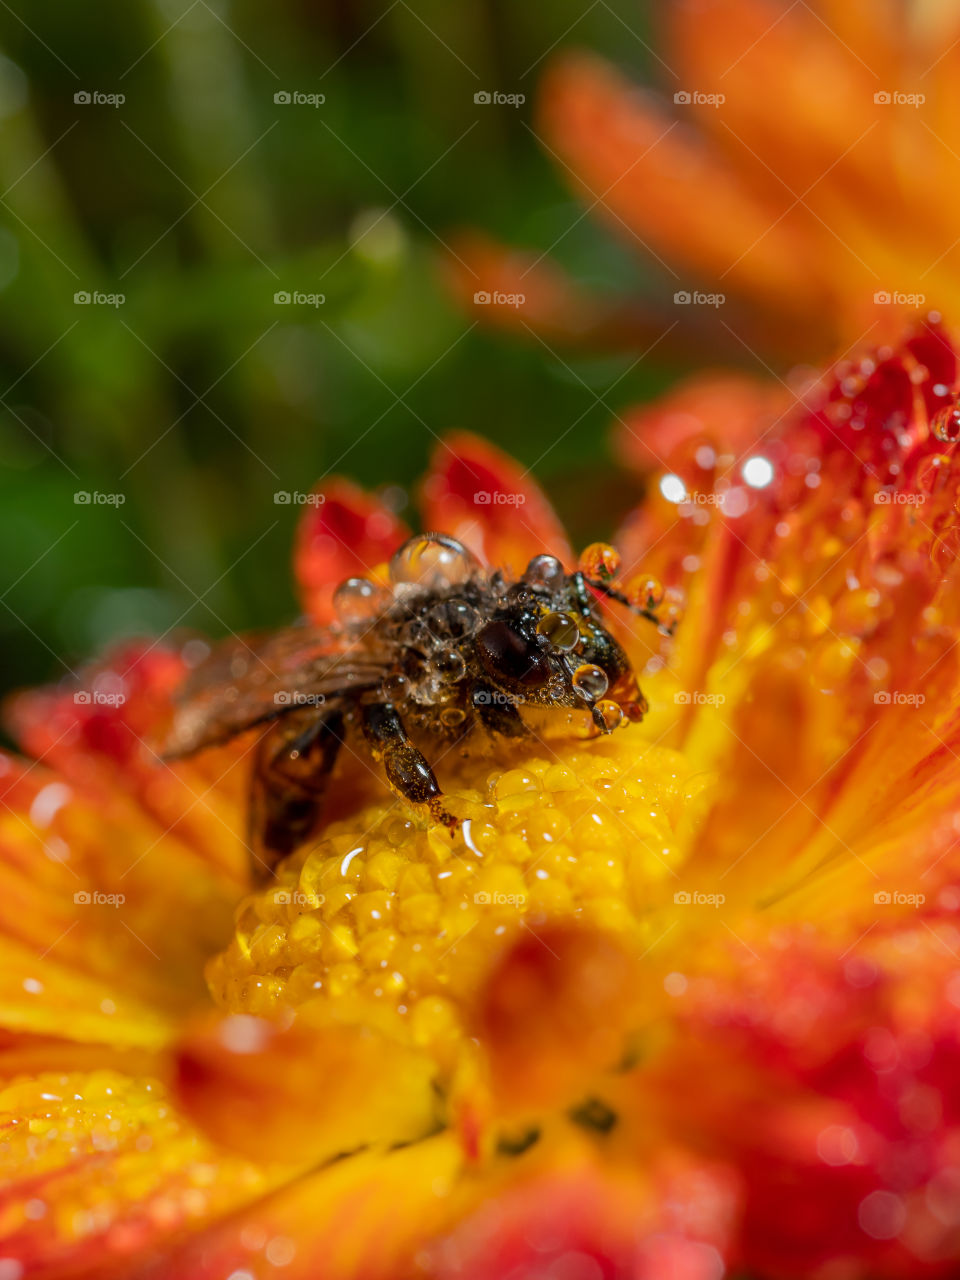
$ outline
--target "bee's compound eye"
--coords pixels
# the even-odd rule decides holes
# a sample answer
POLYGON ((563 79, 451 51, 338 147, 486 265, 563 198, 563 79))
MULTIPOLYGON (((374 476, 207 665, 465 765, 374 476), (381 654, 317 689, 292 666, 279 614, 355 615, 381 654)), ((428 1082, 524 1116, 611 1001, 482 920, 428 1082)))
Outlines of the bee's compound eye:
POLYGON ((371 621, 392 602, 392 596, 381 586, 366 578, 354 577, 344 581, 336 588, 333 598, 334 609, 340 622, 347 627, 361 626, 371 621))
POLYGON ((435 589, 458 584, 470 578, 480 570, 480 563, 464 545, 447 535, 432 533, 413 536, 396 551, 390 562, 389 571, 391 582, 398 588, 416 588, 435 589))
POLYGON ((537 632, 548 640, 554 648, 562 652, 572 651, 580 641, 580 629, 577 621, 572 615, 558 612, 551 612, 542 617, 537 625, 537 632))
POLYGON ((535 589, 553 591, 562 586, 565 579, 565 572, 562 564, 557 558, 546 554, 542 554, 533 558, 529 563, 524 574, 524 580, 527 584, 535 589))
POLYGON ((538 687, 548 682, 551 674, 549 663, 536 643, 529 641, 507 622, 502 620, 488 623, 479 634, 476 641, 478 657, 488 675, 495 680, 530 688, 538 687))

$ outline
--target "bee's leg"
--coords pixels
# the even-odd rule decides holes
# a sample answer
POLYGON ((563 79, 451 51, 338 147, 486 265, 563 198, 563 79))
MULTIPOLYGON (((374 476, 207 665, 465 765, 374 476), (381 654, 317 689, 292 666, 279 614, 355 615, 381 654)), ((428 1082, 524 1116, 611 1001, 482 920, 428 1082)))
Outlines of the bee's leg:
POLYGON ((277 864, 313 834, 318 824, 323 796, 343 738, 343 714, 338 710, 325 713, 309 708, 288 713, 276 720, 257 745, 251 782, 249 836, 254 880, 261 883, 271 877, 277 864))
POLYGON ((424 756, 410 741, 396 707, 388 702, 362 704, 360 711, 360 718, 363 734, 375 759, 383 765, 390 786, 399 795, 413 805, 425 807, 435 821, 453 829, 459 825, 458 820, 443 809, 441 801, 441 791, 432 769, 424 756))
POLYGON ((505 699, 504 694, 481 681, 474 684, 471 696, 471 702, 485 730, 490 734, 511 738, 517 738, 526 735, 527 731, 521 716, 515 704, 505 699))

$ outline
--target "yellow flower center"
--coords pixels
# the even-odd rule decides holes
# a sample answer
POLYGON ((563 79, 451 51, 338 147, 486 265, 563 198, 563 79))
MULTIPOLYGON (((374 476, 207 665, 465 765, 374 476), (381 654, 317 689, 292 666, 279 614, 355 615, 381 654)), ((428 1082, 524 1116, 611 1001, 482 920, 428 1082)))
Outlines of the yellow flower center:
POLYGON ((634 955, 642 955, 663 929, 663 919, 651 907, 651 888, 678 872, 710 781, 677 752, 648 741, 646 725, 592 740, 531 738, 490 756, 471 750, 451 767, 439 767, 450 805, 464 820, 457 834, 417 824, 404 807, 385 794, 327 828, 319 842, 298 852, 281 867, 277 880, 239 905, 235 940, 209 965, 207 978, 216 1001, 231 1012, 267 1014, 308 1001, 325 1002, 334 1020, 377 1026, 392 1037, 435 1056, 443 1071, 455 1067, 464 1034, 463 1007, 498 957, 527 930, 534 934, 547 921, 568 920, 617 934, 634 955))

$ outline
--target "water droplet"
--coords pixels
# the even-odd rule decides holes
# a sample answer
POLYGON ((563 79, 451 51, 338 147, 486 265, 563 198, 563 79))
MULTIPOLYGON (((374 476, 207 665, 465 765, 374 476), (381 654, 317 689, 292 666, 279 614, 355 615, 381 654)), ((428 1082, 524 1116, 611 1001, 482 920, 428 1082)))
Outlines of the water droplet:
POLYGON ((366 578, 354 577, 344 581, 336 588, 333 598, 333 605, 339 620, 345 627, 360 627, 372 621, 392 602, 392 597, 384 588, 366 578))
POLYGON ((605 730, 611 732, 621 724, 624 718, 624 714, 620 706, 615 701, 604 699, 597 703, 595 709, 602 719, 605 730))
POLYGON ((621 557, 615 548, 609 544, 597 542, 589 545, 581 554, 578 565, 580 571, 588 577, 604 582, 610 581, 616 575, 621 563, 621 557))
POLYGON ((565 572, 561 561, 553 556, 542 554, 533 558, 528 565, 524 575, 524 581, 530 586, 535 589, 554 591, 562 585, 565 578, 565 572))
POLYGON ((955 443, 960 437, 960 409, 955 405, 943 407, 937 410, 931 421, 931 431, 935 438, 943 443, 955 443))
POLYGON ((573 650, 580 641, 580 634, 577 621, 571 614, 552 612, 545 615, 537 624, 537 633, 549 640, 553 647, 562 652, 573 650))
POLYGON ((665 590, 659 579, 649 575, 640 575, 628 584, 626 594, 631 604, 640 608, 655 609, 661 604, 664 598, 665 590))
POLYGON ((414 536, 401 546, 391 559, 389 569, 391 582, 400 589, 413 588, 435 589, 455 585, 467 580, 479 571, 480 565, 475 556, 461 543, 447 535, 432 533, 414 536))
POLYGON ((608 678, 601 668, 593 664, 582 664, 574 673, 572 677, 572 684, 576 693, 587 701, 593 702, 603 697, 608 687, 608 678))
POLYGON ((440 720, 447 728, 454 728, 462 724, 465 718, 465 713, 462 709, 454 707, 445 707, 440 714, 440 720))
POLYGON ((438 675, 445 681, 449 683, 454 683, 462 678, 466 671, 466 664, 464 658, 458 650, 452 649, 440 653, 433 661, 438 675))

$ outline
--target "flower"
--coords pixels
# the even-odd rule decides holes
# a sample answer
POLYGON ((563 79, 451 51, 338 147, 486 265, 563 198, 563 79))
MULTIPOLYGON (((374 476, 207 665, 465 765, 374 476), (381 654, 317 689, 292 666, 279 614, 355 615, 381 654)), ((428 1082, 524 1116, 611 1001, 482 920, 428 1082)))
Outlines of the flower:
MULTIPOLYGON (((612 613, 635 657, 651 712, 644 722, 586 742, 564 720, 501 748, 474 743, 435 762, 441 782, 466 819, 455 838, 416 822, 358 759, 346 761, 321 838, 289 857, 268 889, 243 889, 243 740, 165 768, 143 746, 167 714, 171 688, 197 651, 148 646, 122 652, 85 679, 86 700, 60 688, 21 695, 10 717, 33 764, 7 756, 1 851, 6 1190, 0 1256, 36 1275, 478 1277, 536 1274, 881 1277, 952 1274, 960 1252, 960 1122, 953 1084, 960 1057, 959 591, 957 366, 954 341, 930 318, 892 347, 830 369, 762 435, 756 398, 722 400, 707 441, 672 424, 670 464, 621 538, 625 577, 643 572, 650 597, 687 595, 687 613, 671 643, 612 613), (204 956, 212 1009, 199 981, 204 956)), ((454 533, 490 559, 519 568, 533 551, 571 555, 544 497, 513 462, 462 434, 439 449, 422 491, 425 524, 454 533), (475 500, 496 492, 515 495, 511 504, 475 500)), ((324 619, 335 579, 378 564, 407 532, 394 515, 345 481, 325 483, 299 525, 295 562, 306 608, 324 619)))
POLYGON ((525 307, 484 307, 479 317, 521 331, 524 325, 557 340, 641 346, 663 337, 677 320, 708 334, 712 349, 741 360, 752 351, 794 359, 806 351, 826 355, 860 341, 885 341, 897 311, 933 306, 955 314, 960 293, 960 272, 952 205, 960 140, 954 103, 958 55, 956 10, 949 5, 874 5, 866 1, 785 5, 778 0, 679 0, 667 7, 666 38, 654 56, 669 99, 637 88, 603 60, 578 52, 555 57, 541 83, 535 131, 547 153, 594 213, 657 273, 676 303, 710 302, 674 308, 585 299, 544 254, 510 253, 475 233, 461 240, 449 276, 466 300, 478 289, 526 298, 525 307))

